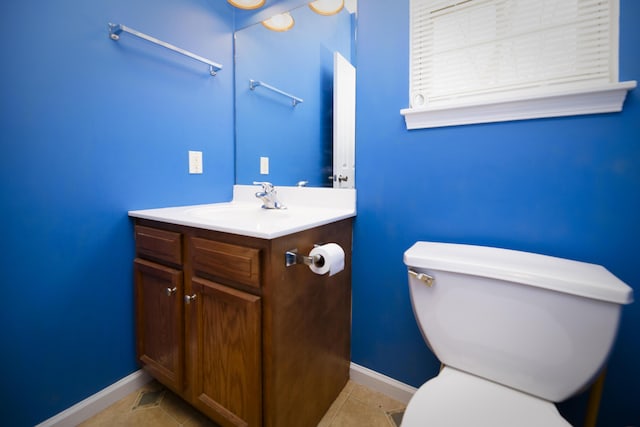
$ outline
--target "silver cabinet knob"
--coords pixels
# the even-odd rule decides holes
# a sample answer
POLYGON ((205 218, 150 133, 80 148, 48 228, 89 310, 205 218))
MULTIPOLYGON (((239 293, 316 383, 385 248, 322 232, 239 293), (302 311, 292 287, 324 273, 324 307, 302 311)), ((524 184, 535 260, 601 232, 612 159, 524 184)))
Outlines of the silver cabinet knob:
POLYGON ((167 296, 171 296, 173 294, 177 291, 177 287, 172 287, 174 288, 166 288, 166 292, 167 296))
POLYGON ((196 299, 196 294, 190 295, 192 296, 186 295, 184 296, 184 300, 186 304, 190 304, 192 301, 196 299))

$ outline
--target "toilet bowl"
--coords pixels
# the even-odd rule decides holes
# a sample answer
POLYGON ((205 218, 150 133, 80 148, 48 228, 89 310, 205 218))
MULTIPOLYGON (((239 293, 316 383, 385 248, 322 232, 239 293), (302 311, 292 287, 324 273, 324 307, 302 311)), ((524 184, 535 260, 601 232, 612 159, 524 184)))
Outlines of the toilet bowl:
POLYGON ((418 242, 404 253, 404 260, 409 270, 409 283, 412 306, 419 327, 428 346, 445 366, 438 375, 421 386, 408 404, 402 423, 403 427, 424 426, 568 426, 553 403, 564 400, 585 387, 595 378, 605 363, 615 339, 622 305, 633 302, 632 289, 601 266, 531 253, 477 246, 427 242, 418 242))
POLYGON ((420 387, 413 397, 403 417, 402 426, 488 426, 549 427, 572 427, 569 423, 562 417, 553 403, 458 370, 450 367, 444 367, 440 374, 420 387))

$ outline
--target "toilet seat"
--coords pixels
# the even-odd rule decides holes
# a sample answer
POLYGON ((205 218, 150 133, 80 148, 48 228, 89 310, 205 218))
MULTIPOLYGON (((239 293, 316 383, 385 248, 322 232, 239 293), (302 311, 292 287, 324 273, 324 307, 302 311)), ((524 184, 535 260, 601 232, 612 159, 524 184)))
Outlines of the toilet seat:
POLYGON ((484 427, 514 426, 525 427, 572 427, 569 423, 562 417, 553 403, 495 383, 450 367, 445 367, 438 376, 428 381, 418 389, 409 403, 402 420, 402 427, 466 427, 471 426, 484 427))

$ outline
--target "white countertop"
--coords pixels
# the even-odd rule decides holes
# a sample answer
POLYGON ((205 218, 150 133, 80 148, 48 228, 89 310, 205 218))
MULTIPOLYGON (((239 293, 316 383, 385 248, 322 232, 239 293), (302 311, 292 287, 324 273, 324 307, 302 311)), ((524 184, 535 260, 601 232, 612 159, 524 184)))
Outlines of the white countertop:
POLYGON ((129 211, 129 216, 169 223, 266 239, 272 239, 351 217, 356 216, 356 189, 343 189, 296 187, 276 187, 280 200, 288 209, 261 209, 262 202, 254 196, 261 186, 235 185, 232 202, 129 211))

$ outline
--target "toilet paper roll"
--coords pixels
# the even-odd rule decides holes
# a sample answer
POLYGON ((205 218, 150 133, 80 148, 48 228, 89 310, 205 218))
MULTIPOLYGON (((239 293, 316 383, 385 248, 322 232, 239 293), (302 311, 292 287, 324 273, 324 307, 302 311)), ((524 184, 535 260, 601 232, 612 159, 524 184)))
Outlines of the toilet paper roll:
POLYGON ((322 275, 327 273, 331 276, 343 270, 344 268, 344 264, 345 254, 343 249, 337 243, 329 243, 313 248, 310 253, 309 256, 313 258, 319 256, 318 260, 314 262, 309 266, 312 271, 317 274, 322 275))

